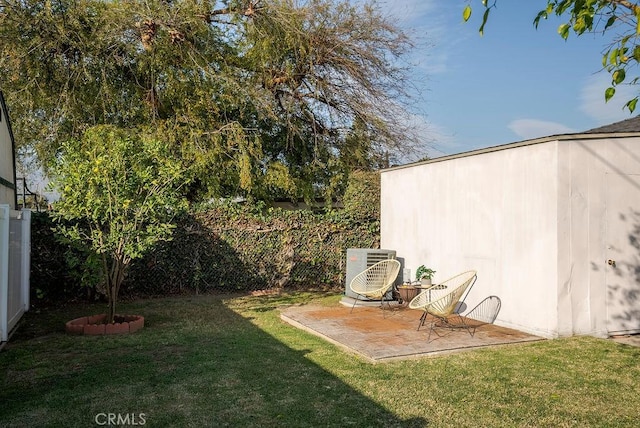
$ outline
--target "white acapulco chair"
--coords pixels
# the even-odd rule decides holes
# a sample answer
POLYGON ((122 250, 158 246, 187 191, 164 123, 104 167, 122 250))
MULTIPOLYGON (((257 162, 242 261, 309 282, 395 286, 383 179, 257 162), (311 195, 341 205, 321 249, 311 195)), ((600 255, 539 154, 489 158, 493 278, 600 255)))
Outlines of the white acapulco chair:
POLYGON ((357 296, 351 309, 351 312, 361 297, 368 298, 374 300, 380 299, 382 309, 385 295, 394 284, 400 269, 400 262, 394 259, 388 259, 376 263, 354 277, 350 283, 350 288, 357 296))
POLYGON ((432 315, 429 334, 427 340, 429 343, 431 333, 436 332, 434 327, 464 328, 472 335, 469 326, 466 325, 463 317, 455 311, 465 291, 475 282, 477 272, 472 270, 464 272, 438 284, 435 284, 418 294, 409 304, 409 308, 414 309, 419 309, 424 311, 420 319, 418 330, 424 325, 428 315, 432 315), (450 319, 453 314, 459 318, 459 323, 453 324, 450 319))

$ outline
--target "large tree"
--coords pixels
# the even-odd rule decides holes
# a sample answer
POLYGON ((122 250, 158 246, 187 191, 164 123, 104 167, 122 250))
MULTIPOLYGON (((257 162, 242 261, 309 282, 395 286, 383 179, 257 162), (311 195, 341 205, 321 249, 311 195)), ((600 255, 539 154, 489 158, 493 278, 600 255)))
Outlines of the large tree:
MULTIPOLYGON (((578 37, 588 33, 600 33, 609 35, 611 41, 602 54, 602 67, 610 73, 612 78, 611 85, 604 93, 605 101, 611 99, 615 94, 617 86, 623 84, 639 84, 640 76, 628 72, 640 64, 640 2, 624 0, 546 0, 546 6, 533 18, 533 24, 537 27, 541 20, 545 19, 552 15, 556 15, 567 20, 556 29, 559 35, 566 40, 572 32, 578 37)), ((479 30, 482 34, 491 12, 497 6, 498 0, 480 0, 483 13, 479 30)), ((477 0, 469 0, 463 11, 463 18, 466 22, 472 16, 473 5, 477 0)), ((638 100, 637 96, 626 102, 625 106, 631 113, 635 110, 638 100)))
POLYGON ((311 197, 320 190, 332 191, 344 185, 335 179, 353 159, 354 135, 376 136, 362 141, 372 159, 406 154, 418 140, 405 125, 402 115, 408 98, 408 74, 399 61, 412 44, 404 33, 382 16, 374 4, 353 5, 344 0, 227 0, 220 2, 189 0, 104 1, 100 0, 0 0, 0 85, 8 95, 19 143, 25 148, 34 148, 41 160, 54 159, 63 141, 80 137, 85 130, 96 125, 111 125, 141 132, 172 143, 173 151, 198 174, 190 189, 192 198, 227 195, 311 197))

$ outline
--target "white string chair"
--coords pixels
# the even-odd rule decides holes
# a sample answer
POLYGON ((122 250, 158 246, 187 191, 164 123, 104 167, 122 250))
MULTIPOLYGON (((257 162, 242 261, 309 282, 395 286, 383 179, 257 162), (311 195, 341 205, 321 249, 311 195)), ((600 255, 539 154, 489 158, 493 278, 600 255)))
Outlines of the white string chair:
POLYGON ((465 291, 475 281, 476 275, 476 271, 471 270, 457 275, 441 283, 433 285, 420 293, 409 303, 409 308, 423 310, 424 312, 420 319, 418 330, 424 325, 428 315, 432 316, 429 334, 427 341, 429 341, 432 332, 434 332, 439 336, 435 329, 438 323, 442 326, 459 328, 460 327, 464 328, 471 334, 469 328, 465 323, 463 317, 456 313, 455 311, 465 291), (454 314, 458 316, 460 324, 454 324, 450 322, 449 317, 454 314))
POLYGON ((466 325, 468 326, 472 336, 474 335, 477 328, 483 325, 489 324, 493 324, 496 319, 501 308, 501 301, 499 297, 495 296, 489 296, 482 301, 464 316, 466 325))
POLYGON ((388 259, 376 263, 354 277, 350 283, 350 288, 357 296, 351 309, 352 311, 361 296, 370 299, 375 300, 380 299, 382 308, 385 295, 394 284, 400 269, 400 262, 394 259, 388 259))

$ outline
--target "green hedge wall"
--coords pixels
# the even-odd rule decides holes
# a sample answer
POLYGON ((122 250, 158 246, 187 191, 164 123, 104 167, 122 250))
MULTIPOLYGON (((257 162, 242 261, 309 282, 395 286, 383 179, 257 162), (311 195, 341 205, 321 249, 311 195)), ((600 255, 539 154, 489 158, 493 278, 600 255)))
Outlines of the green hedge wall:
MULTIPOLYGON (((356 218, 345 211, 319 214, 308 211, 292 211, 252 206, 227 205, 205 209, 183 215, 176 219, 173 240, 159 245, 145 257, 133 262, 122 291, 123 294, 158 295, 258 290, 275 288, 290 289, 339 289, 344 287, 346 248, 379 248, 379 220, 356 218)), ((91 297, 93 288, 82 285, 96 283, 89 268, 83 271, 82 265, 87 255, 58 243, 52 231, 53 224, 46 213, 35 213, 32 228, 32 261, 31 286, 34 298, 91 297)))
POLYGON ((379 248, 379 222, 375 220, 360 222, 340 213, 316 214, 306 211, 288 211, 280 209, 267 209, 218 207, 186 215, 178 220, 173 240, 159 246, 145 258, 135 263, 127 279, 127 288, 143 293, 164 294, 243 290, 257 290, 273 288, 296 289, 343 288, 345 272, 346 249, 353 247, 379 248))

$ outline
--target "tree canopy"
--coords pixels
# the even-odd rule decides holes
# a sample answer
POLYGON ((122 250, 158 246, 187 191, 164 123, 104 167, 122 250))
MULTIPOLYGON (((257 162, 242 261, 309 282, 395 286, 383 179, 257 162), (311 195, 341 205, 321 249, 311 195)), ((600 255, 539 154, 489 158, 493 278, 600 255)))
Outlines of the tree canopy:
POLYGON ((80 137, 87 129, 100 124, 130 129, 169 143, 175 155, 197 175, 188 188, 192 199, 214 196, 303 197, 343 191, 345 173, 353 168, 379 164, 380 159, 393 159, 412 150, 417 139, 402 119, 409 97, 408 69, 398 64, 413 43, 372 4, 353 5, 345 0, 228 0, 215 2, 199 0, 50 0, 0 0, 0 84, 9 99, 16 136, 23 149, 34 148, 44 165, 57 157, 62 142, 80 137))
MULTIPOLYGON (((604 95, 606 101, 610 100, 615 94, 617 85, 628 84, 636 85, 640 80, 640 76, 629 71, 640 65, 640 2, 625 0, 546 0, 546 6, 534 17, 533 22, 536 28, 542 19, 546 19, 551 15, 556 15, 567 20, 556 29, 559 35, 566 40, 572 33, 579 36, 589 33, 609 34, 611 41, 602 54, 602 68, 611 74, 611 86, 606 89, 604 95)), ((483 13, 479 32, 483 33, 491 12, 497 7, 498 0, 480 0, 483 13)), ((468 21, 472 15, 474 0, 469 0, 463 11, 463 20, 468 21)), ((637 96, 626 102, 625 106, 632 114, 635 110, 638 100, 637 96)))

